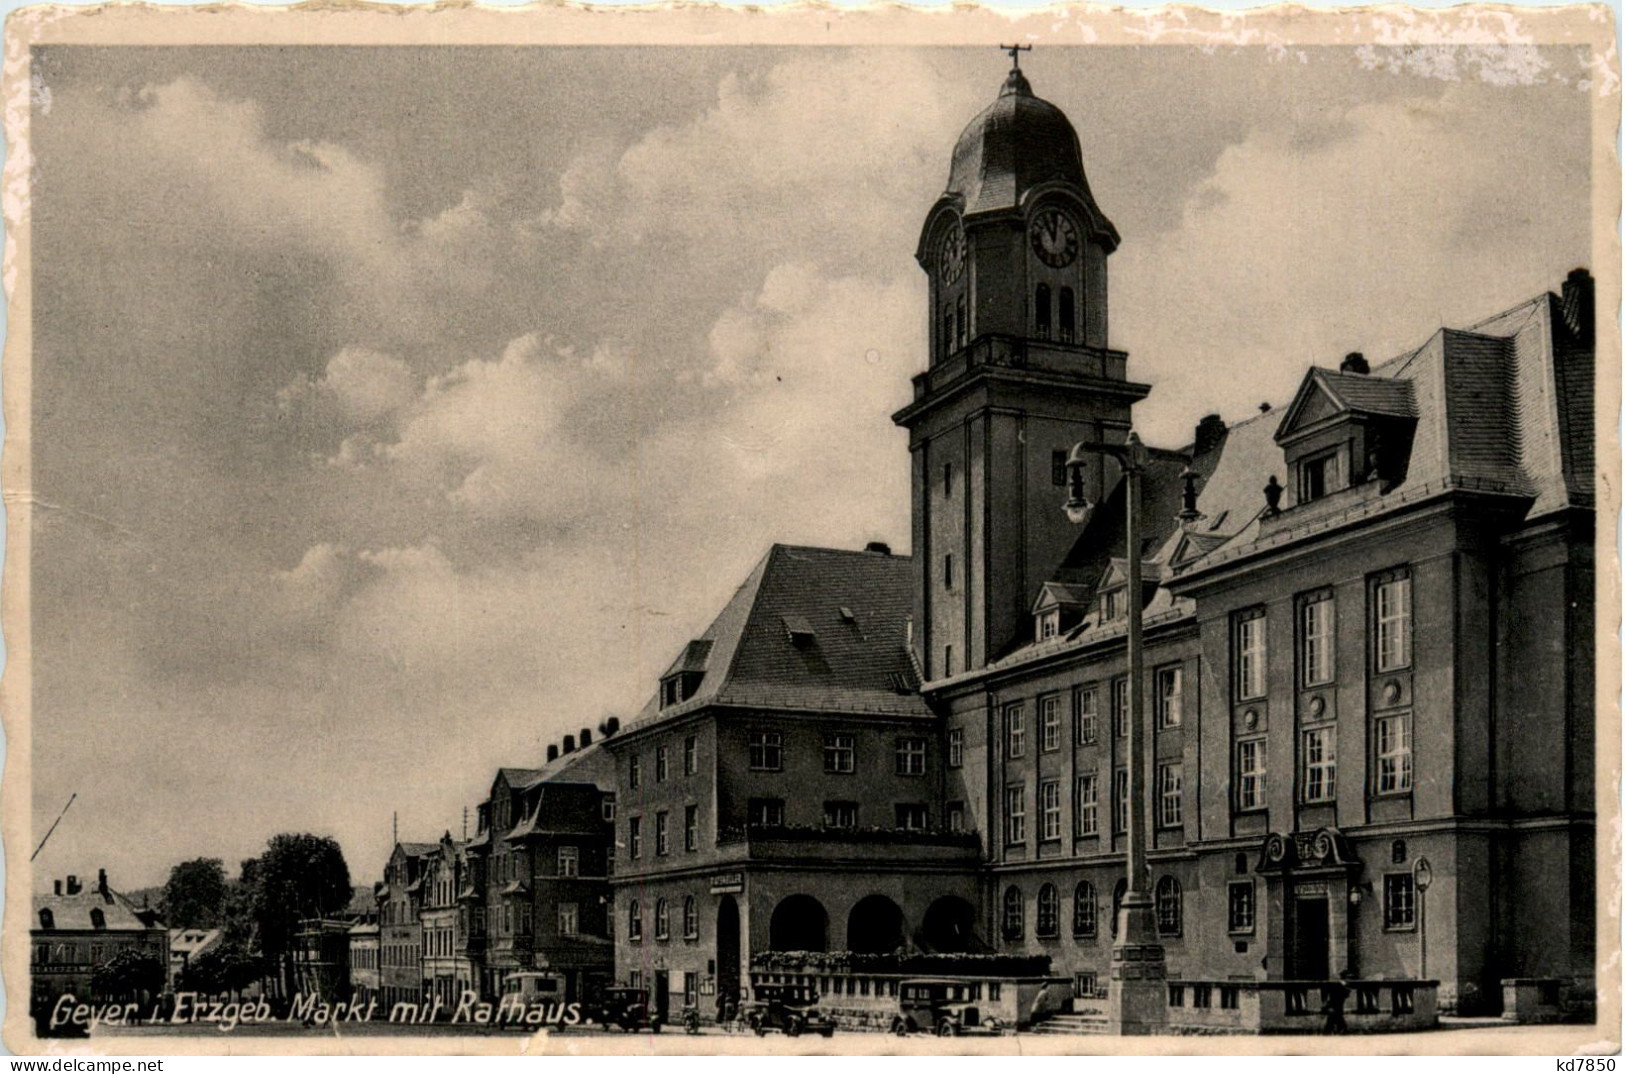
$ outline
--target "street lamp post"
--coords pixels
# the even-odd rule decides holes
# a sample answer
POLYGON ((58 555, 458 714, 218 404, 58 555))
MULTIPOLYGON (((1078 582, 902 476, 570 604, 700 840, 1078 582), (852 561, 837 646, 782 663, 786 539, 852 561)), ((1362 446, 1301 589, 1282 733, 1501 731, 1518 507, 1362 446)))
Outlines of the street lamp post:
POLYGON ((1413 881, 1417 896, 1419 967, 1419 979, 1427 980, 1426 913, 1426 893, 1431 883, 1432 877, 1431 865, 1426 857, 1419 857, 1413 867, 1413 881))
POLYGON ((1142 1035, 1160 1032, 1167 1024, 1166 972, 1164 951, 1158 940, 1152 895, 1147 889, 1146 851, 1148 794, 1145 749, 1141 536, 1141 480, 1149 455, 1137 435, 1131 431, 1123 445, 1079 441, 1068 455, 1069 497, 1064 507, 1069 519, 1078 524, 1087 519, 1093 507, 1084 493, 1083 471, 1091 454, 1111 455, 1121 463, 1126 480, 1127 628, 1128 674, 1125 749, 1127 754, 1126 883, 1113 946, 1107 1024, 1120 1035, 1142 1035))

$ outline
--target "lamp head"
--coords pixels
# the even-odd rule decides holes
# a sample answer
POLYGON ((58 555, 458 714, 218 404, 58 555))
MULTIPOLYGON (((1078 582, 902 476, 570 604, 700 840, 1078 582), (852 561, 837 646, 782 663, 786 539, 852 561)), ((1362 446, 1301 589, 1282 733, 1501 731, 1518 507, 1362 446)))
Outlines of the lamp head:
POLYGON ((1063 506, 1069 521, 1079 525, 1088 518, 1093 506, 1085 494, 1084 481, 1084 469, 1087 464, 1088 452, 1083 442, 1077 442, 1070 450, 1065 465, 1068 483, 1069 495, 1063 506))

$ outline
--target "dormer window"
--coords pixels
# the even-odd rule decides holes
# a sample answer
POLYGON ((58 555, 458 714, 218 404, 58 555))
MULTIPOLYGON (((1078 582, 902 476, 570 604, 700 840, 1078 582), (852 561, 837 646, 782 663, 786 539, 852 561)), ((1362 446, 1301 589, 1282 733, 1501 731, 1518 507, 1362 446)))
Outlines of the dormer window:
POLYGON ((42 908, 39 912, 40 923, 42 928, 48 930, 54 929, 54 914, 52 910, 48 908, 42 908))
POLYGON ((99 908, 92 908, 89 915, 93 929, 106 929, 106 923, 104 911, 99 908))
POLYGON ((1039 641, 1053 638, 1059 634, 1060 626, 1060 611, 1058 607, 1037 616, 1037 627, 1036 631, 1039 641))
POLYGON ((678 704, 681 700, 681 691, 680 676, 673 675, 661 681, 661 707, 666 708, 678 704))
POLYGON ((1126 597, 1126 587, 1116 587, 1103 593, 1100 598, 1100 614, 1102 622, 1110 622, 1125 617, 1127 608, 1126 597))
POLYGON ((1299 465, 1299 503, 1307 503, 1320 499, 1342 488, 1339 452, 1331 451, 1304 459, 1299 465))

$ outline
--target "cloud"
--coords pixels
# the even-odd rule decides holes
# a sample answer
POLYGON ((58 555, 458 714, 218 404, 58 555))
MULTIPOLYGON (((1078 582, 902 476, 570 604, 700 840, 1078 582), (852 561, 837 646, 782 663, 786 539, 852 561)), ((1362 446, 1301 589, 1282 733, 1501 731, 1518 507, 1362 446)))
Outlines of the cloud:
POLYGON ((1552 198, 1551 191, 1584 192, 1588 173, 1585 142, 1539 122, 1541 99, 1501 90, 1500 108, 1469 107, 1455 88, 1438 98, 1406 98, 1348 108, 1339 135, 1305 145, 1290 130, 1262 124, 1221 154, 1212 172, 1187 202, 1181 226, 1145 243, 1126 243, 1113 260, 1113 335, 1130 353, 1130 376, 1155 384, 1152 399, 1138 408, 1144 430, 1170 446, 1188 443, 1195 418, 1211 409, 1242 419, 1262 400, 1286 401, 1309 364, 1336 365, 1346 351, 1362 350, 1373 363, 1419 345, 1440 325, 1464 326, 1550 288, 1576 252, 1589 249, 1589 221, 1573 209, 1584 197, 1552 198), (1191 370, 1226 370, 1223 376, 1193 376, 1191 370))
POLYGON ((286 408, 308 405, 332 404, 340 420, 352 425, 368 425, 394 414, 410 402, 416 393, 417 379, 408 365, 398 358, 361 347, 347 347, 330 360, 323 375, 317 379, 302 375, 278 393, 279 402, 286 408))

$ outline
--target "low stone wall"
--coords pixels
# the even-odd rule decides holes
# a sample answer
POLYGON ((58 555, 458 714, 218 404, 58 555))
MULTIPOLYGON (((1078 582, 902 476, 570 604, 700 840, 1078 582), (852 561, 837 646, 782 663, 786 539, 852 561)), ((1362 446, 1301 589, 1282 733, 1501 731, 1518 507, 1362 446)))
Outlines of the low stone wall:
MULTIPOLYGON (((819 1010, 833 1018, 841 1029, 888 1031, 899 1009, 898 988, 903 981, 915 979, 917 975, 795 972, 785 971, 752 971, 751 985, 793 984, 813 988, 819 996, 819 1010)), ((1037 1019, 1068 1009, 1071 993, 1071 980, 1059 977, 992 978, 967 976, 961 979, 980 987, 977 1003, 986 1014, 996 1018, 1005 1026, 1026 1027, 1037 1019)))
POLYGON ((1352 1033, 1408 1032, 1433 1028, 1438 1024, 1437 981, 1340 981, 1336 982, 1258 981, 1206 981, 1176 980, 1168 982, 1168 1024, 1170 1032, 1182 1034, 1316 1034, 1341 1031, 1352 1033))

